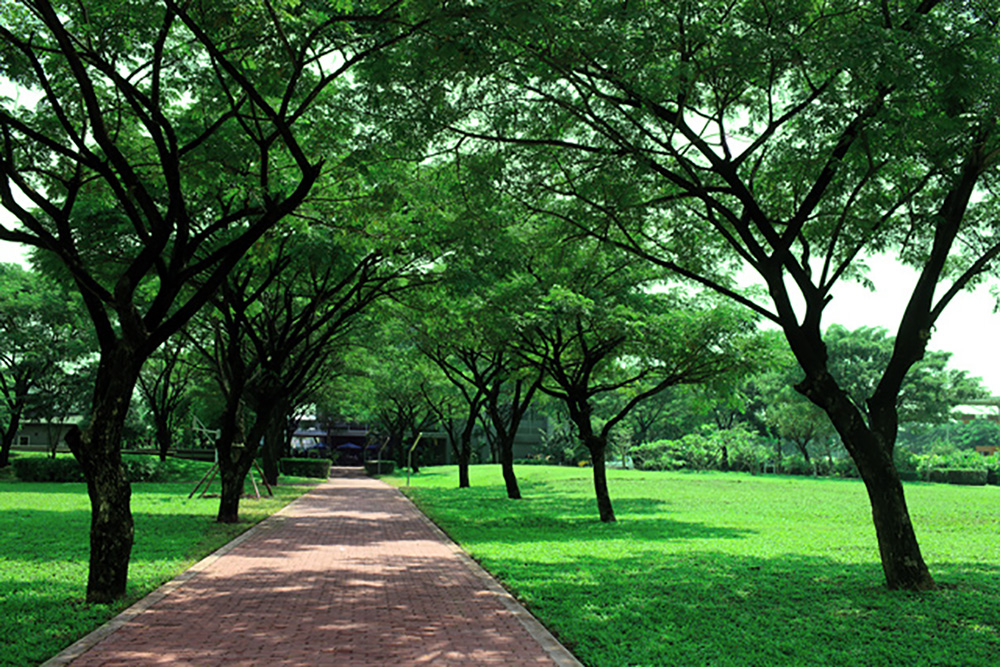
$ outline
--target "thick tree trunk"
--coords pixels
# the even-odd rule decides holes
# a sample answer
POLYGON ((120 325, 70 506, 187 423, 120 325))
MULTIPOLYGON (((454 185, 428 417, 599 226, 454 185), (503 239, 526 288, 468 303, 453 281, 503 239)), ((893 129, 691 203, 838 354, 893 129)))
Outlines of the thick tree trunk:
POLYGON ((90 543, 91 547, 90 564, 86 600, 91 603, 109 603, 124 597, 131 549, 134 541, 134 524, 130 508, 130 485, 125 476, 121 459, 122 432, 131 397, 144 359, 128 343, 119 343, 115 349, 102 351, 95 388, 92 422, 84 433, 74 429, 66 440, 81 466, 87 482, 92 512, 90 543))
POLYGON ((908 511, 901 482, 892 457, 896 433, 891 415, 882 417, 882 433, 876 433, 864 420, 859 412, 828 375, 821 375, 818 379, 806 380, 796 387, 801 392, 826 411, 856 465, 865 484, 870 502, 886 584, 890 589, 917 590, 933 590, 936 586, 923 558, 908 511))
POLYGON ((239 519, 239 505, 246 477, 252 465, 257 450, 256 441, 252 441, 253 429, 245 446, 237 446, 236 441, 242 431, 240 422, 242 387, 229 388, 219 437, 216 443, 217 457, 221 482, 220 503, 216 521, 220 523, 237 523, 239 519))
POLYGON ((227 523, 234 524, 239 522, 239 504, 242 497, 246 477, 249 472, 256 454, 256 449, 248 446, 234 446, 229 449, 228 456, 223 456, 220 452, 219 461, 221 488, 220 502, 216 522, 221 523, 227 523))
POLYGON ((88 491, 91 499, 92 511, 90 542, 90 565, 86 598, 88 603, 109 603, 125 596, 129 561, 134 538, 134 523, 130 508, 130 483, 126 480, 119 456, 102 458, 97 461, 88 480, 88 491))
POLYGON ((264 437, 263 466, 264 477, 269 485, 274 486, 278 485, 279 469, 279 462, 284 444, 284 434, 285 430, 284 415, 279 418, 275 417, 270 418, 264 437))
POLYGON ((866 486, 872 509, 872 514, 877 536, 882 565, 888 588, 895 590, 933 590, 936 585, 922 556, 908 512, 902 485, 896 470, 890 459, 887 464, 858 463, 859 471, 866 486))

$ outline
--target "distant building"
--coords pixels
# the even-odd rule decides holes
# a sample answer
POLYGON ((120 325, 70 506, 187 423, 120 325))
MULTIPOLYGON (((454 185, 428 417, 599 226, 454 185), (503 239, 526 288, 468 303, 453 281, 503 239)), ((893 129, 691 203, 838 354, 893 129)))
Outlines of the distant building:
MULTIPOLYGON (((959 421, 966 423, 978 420, 983 420, 1000 424, 1000 397, 990 397, 992 398, 970 401, 953 409, 952 414, 959 421)), ((1000 452, 1000 442, 996 445, 975 446, 975 450, 985 456, 990 456, 1000 452)))
POLYGON ((64 439, 67 432, 73 427, 79 425, 83 418, 77 414, 60 420, 22 420, 14 440, 14 448, 24 451, 48 451, 56 447, 60 451, 68 451, 64 439))

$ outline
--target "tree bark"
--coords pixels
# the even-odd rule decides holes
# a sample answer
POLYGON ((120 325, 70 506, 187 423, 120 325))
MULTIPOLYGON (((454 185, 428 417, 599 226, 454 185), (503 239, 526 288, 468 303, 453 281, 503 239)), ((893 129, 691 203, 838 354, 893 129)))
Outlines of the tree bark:
POLYGON ((891 419, 882 419, 883 425, 881 432, 877 432, 865 422, 860 413, 828 374, 808 379, 795 388, 826 411, 856 465, 866 488, 871 506, 881 560, 887 586, 893 590, 934 590, 936 586, 922 555, 908 511, 902 485, 892 457, 896 437, 895 422, 891 419))
POLYGON ((242 497, 246 477, 252 466, 257 449, 249 446, 234 446, 229 449, 229 453, 225 458, 220 454, 219 461, 221 488, 220 502, 216 522, 221 523, 227 523, 234 524, 239 522, 239 504, 242 497))
POLYGON ((167 460, 168 454, 173 445, 173 434, 168 423, 164 420, 156 419, 156 437, 158 454, 161 462, 167 460))
POLYGON ((615 522, 616 520, 607 484, 605 459, 606 439, 596 435, 592 435, 584 442, 591 455, 595 493, 600 519, 604 523, 615 522))
POLYGON ((18 431, 21 417, 24 407, 24 402, 22 398, 16 401, 10 416, 7 428, 3 433, 0 442, 0 469, 10 465, 10 453, 18 431))
POLYGON ((279 469, 279 461, 284 444, 285 422, 285 416, 282 411, 281 414, 274 414, 268 418, 268 424, 264 436, 263 469, 264 478, 270 486, 278 485, 279 469))
POLYGON ((507 496, 510 499, 521 499, 521 495, 518 483, 513 467, 513 462, 512 439, 505 439, 500 444, 500 455, 502 472, 506 488, 507 496))
POLYGON ((471 455, 471 450, 463 442, 463 446, 459 453, 458 459, 459 477, 459 488, 470 488, 470 471, 469 471, 471 455))
POLYGON ((102 351, 95 387, 92 422, 84 433, 75 428, 65 439, 80 464, 86 478, 92 511, 90 539, 91 550, 86 600, 90 603, 110 603, 125 596, 130 555, 134 539, 134 523, 130 508, 131 489, 123 471, 121 455, 122 433, 127 411, 144 357, 130 343, 118 341, 114 348, 102 351))
POLYGON ((216 522, 221 523, 237 523, 239 519, 239 505, 246 477, 252 465, 257 450, 256 443, 249 438, 245 446, 239 447, 235 444, 240 431, 240 418, 242 389, 231 389, 226 398, 226 406, 223 417, 220 434, 216 444, 217 457, 221 482, 220 502, 216 522))

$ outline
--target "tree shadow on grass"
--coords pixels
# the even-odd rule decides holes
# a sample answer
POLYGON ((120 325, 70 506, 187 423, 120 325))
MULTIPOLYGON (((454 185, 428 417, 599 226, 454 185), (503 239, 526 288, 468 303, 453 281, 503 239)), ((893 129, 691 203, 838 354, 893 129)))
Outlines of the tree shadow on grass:
POLYGON ((501 574, 504 581, 587 665, 979 665, 996 664, 1000 651, 1000 599, 999 566, 970 563, 952 563, 935 567, 942 589, 931 593, 891 592, 884 588, 878 565, 848 565, 822 557, 784 556, 772 558, 748 558, 713 552, 696 552, 676 557, 642 555, 626 558, 562 558, 556 563, 525 562, 513 552, 510 557, 485 559, 484 566, 501 574))
POLYGON ((493 497, 489 490, 468 490, 414 489, 409 492, 411 497, 433 519, 453 527, 458 540, 474 540, 480 537, 501 536, 504 542, 513 543, 567 541, 577 542, 596 541, 612 538, 621 539, 689 540, 694 539, 736 539, 753 535, 754 531, 735 527, 671 519, 670 502, 658 499, 639 497, 612 499, 618 521, 605 525, 599 521, 594 500, 571 491, 567 493, 560 487, 537 482, 526 486, 531 494, 520 500, 512 501, 493 497), (421 503, 425 493, 430 503, 421 503))
POLYGON ((0 654, 0 665, 9 666, 37 665, 105 622, 124 607, 124 603, 115 606, 83 604, 86 576, 85 570, 78 584, 50 579, 43 581, 18 579, 13 572, 0 575, 0 622, 3 650, 0 654))

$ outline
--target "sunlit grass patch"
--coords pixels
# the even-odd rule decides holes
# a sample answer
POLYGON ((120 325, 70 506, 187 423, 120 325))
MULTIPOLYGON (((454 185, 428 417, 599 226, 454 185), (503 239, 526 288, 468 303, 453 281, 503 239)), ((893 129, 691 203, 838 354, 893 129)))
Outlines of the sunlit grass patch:
POLYGON ((775 476, 609 471, 610 489, 619 522, 608 525, 599 523, 588 470, 534 466, 517 468, 525 500, 508 502, 497 466, 474 466, 471 489, 457 490, 457 476, 452 469, 423 468, 407 492, 418 505, 525 603, 586 665, 994 665, 1000 661, 1000 488, 968 487, 914 483, 905 488, 923 551, 942 590, 924 595, 885 590, 866 493, 859 481, 775 476))
MULTIPOLYGON (((130 564, 127 599, 115 605, 83 605, 88 570, 90 507, 85 485, 68 483, 31 484, 7 480, 0 482, 0 643, 0 665, 19 666, 39 664, 140 598, 306 491, 316 481, 283 478, 283 485, 276 488, 274 498, 244 499, 241 503, 241 523, 235 526, 214 523, 219 498, 187 497, 195 485, 193 481, 133 484, 132 509, 136 525, 136 537, 130 564)), ((182 479, 189 479, 191 473, 208 466, 196 466, 179 474, 182 479)))

